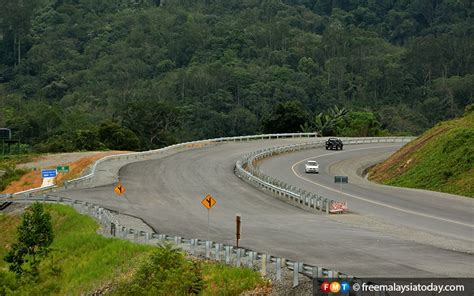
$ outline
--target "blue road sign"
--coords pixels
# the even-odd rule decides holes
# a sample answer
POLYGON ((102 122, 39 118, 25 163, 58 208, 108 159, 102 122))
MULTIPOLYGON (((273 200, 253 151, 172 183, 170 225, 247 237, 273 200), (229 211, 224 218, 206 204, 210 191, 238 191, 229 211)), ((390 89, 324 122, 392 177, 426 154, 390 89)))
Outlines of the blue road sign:
POLYGON ((42 176, 43 178, 47 178, 56 177, 57 176, 57 172, 56 169, 45 169, 41 171, 42 176))

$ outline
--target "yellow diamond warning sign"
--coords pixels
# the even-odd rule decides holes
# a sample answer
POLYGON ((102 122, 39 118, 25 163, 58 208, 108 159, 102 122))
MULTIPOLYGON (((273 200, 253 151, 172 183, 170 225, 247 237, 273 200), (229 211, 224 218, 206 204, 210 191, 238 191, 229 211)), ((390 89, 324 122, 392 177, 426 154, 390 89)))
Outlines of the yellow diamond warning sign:
POLYGON ((123 187, 122 183, 118 183, 118 184, 114 189, 115 193, 119 195, 120 195, 124 194, 126 190, 124 186, 123 187))
POLYGON ((207 209, 211 209, 216 203, 216 201, 211 195, 207 195, 201 202, 203 206, 207 208, 207 209))

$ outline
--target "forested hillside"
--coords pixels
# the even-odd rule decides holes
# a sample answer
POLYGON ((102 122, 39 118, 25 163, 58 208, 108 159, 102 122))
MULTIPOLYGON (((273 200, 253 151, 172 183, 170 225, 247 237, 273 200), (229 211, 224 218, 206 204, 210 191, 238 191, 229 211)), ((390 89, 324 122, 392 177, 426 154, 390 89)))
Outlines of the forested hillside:
POLYGON ((474 101, 474 44, 473 1, 467 0, 228 0, 153 0, 0 0, 0 127, 11 127, 16 137, 33 149, 41 151, 64 151, 108 148, 119 149, 147 149, 185 140, 266 132, 321 131, 325 134, 370 136, 391 133, 418 134, 440 121, 460 115, 465 106, 474 101))

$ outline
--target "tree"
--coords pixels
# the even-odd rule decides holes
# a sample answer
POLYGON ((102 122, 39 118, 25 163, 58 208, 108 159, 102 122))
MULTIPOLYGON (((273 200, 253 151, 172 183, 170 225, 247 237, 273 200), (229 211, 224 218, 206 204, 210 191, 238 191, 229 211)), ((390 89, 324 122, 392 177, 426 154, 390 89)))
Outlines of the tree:
POLYGON ((340 132, 338 133, 342 136, 363 137, 368 137, 379 136, 382 131, 380 124, 373 113, 369 112, 350 112, 343 122, 341 122, 340 132))
POLYGON ((304 109, 300 101, 290 101, 289 102, 283 103, 278 104, 267 118, 265 118, 263 124, 265 132, 270 133, 286 133, 297 132, 300 130, 300 126, 304 124, 308 119, 309 115, 304 109))
POLYGON ((343 107, 341 108, 335 105, 334 107, 329 109, 327 113, 321 113, 316 116, 314 120, 314 124, 315 128, 319 135, 324 136, 328 136, 336 134, 336 127, 337 123, 344 119, 348 115, 349 111, 343 107))
POLYGON ((137 136, 130 130, 122 127, 118 124, 113 122, 107 122, 100 125, 99 132, 98 131, 100 141, 104 144, 110 149, 127 150, 135 150, 139 149, 139 140, 137 136))
POLYGON ((6 60, 13 64, 21 64, 22 42, 26 37, 30 30, 32 17, 37 8, 41 3, 38 1, 25 0, 21 1, 15 0, 1 0, 0 5, 2 8, 0 11, 0 28, 3 34, 3 39, 9 41, 4 43, 3 45, 13 49, 10 54, 5 56, 6 60))
POLYGON ((124 126, 125 126, 139 136, 142 142, 144 147, 149 149, 161 146, 167 146, 173 142, 172 134, 171 133, 173 129, 177 128, 181 121, 179 109, 170 104, 154 100, 147 100, 149 101, 144 101, 129 103, 122 113, 124 126))
POLYGON ((9 269, 14 272, 19 276, 26 274, 30 274, 34 276, 38 275, 38 265, 42 258, 46 256, 50 251, 49 247, 53 241, 54 238, 50 213, 45 212, 42 204, 38 203, 35 203, 26 210, 22 217, 22 221, 17 230, 18 241, 14 244, 12 248, 5 257, 5 261, 10 263, 9 269))

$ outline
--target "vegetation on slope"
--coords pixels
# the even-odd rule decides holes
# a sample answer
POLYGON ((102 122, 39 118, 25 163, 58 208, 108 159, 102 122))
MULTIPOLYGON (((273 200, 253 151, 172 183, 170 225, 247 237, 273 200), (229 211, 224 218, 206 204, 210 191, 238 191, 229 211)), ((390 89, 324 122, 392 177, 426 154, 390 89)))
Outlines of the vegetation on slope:
POLYGON ((0 171, 2 171, 2 174, 0 174, 0 193, 10 184, 15 181, 19 180, 22 176, 29 171, 26 169, 22 169, 16 168, 16 164, 24 163, 30 161, 34 155, 28 155, 23 154, 19 155, 8 155, 0 156, 0 171))
POLYGON ((376 1, 356 0, 346 1, 268 0, 260 1, 156 0, 128 1, 44 0, 32 1, 0 0, 0 126, 12 128, 16 137, 40 151, 94 150, 103 148, 131 150, 158 147, 185 140, 280 131, 298 131, 306 122, 310 128, 316 116, 335 105, 366 114, 349 117, 363 125, 354 132, 348 122, 340 134, 365 136, 375 126, 391 132, 418 133, 440 121, 460 115, 465 105, 472 103, 474 91, 474 44, 472 16, 474 9, 471 1, 376 1), (300 114, 286 125, 273 125, 281 109, 300 114))
MULTIPOLYGON (((172 291, 162 290, 175 284, 176 291, 186 288, 192 278, 198 279, 200 293, 204 295, 236 295, 247 289, 251 289, 263 283, 258 273, 245 269, 225 266, 208 262, 191 261, 178 251, 137 244, 122 240, 104 237, 96 233, 98 224, 89 217, 79 214, 70 207, 58 205, 44 205, 52 217, 54 236, 50 254, 38 265, 39 275, 34 278, 25 278, 17 277, 9 271, 5 261, 0 260, 0 295, 81 295, 106 288, 115 290, 115 294, 124 295, 129 291, 138 292, 134 295, 148 295, 146 288, 152 288, 148 291, 158 291, 165 295, 172 295, 172 291), (184 280, 180 271, 191 277, 184 280), (221 274, 225 274, 229 276, 222 279, 221 274), (190 267, 199 266, 199 271, 190 267), (168 265, 160 264, 166 261, 168 265), (144 284, 144 278, 149 280, 144 284)), ((0 257, 4 257, 15 241, 16 228, 21 222, 20 216, 0 214, 0 228, 2 232, 0 239, 0 257)))
POLYGON ((384 162, 374 167, 369 174, 369 178, 374 181, 389 185, 426 189, 474 197, 474 111, 469 109, 463 117, 440 123, 412 142, 408 144, 384 162))

